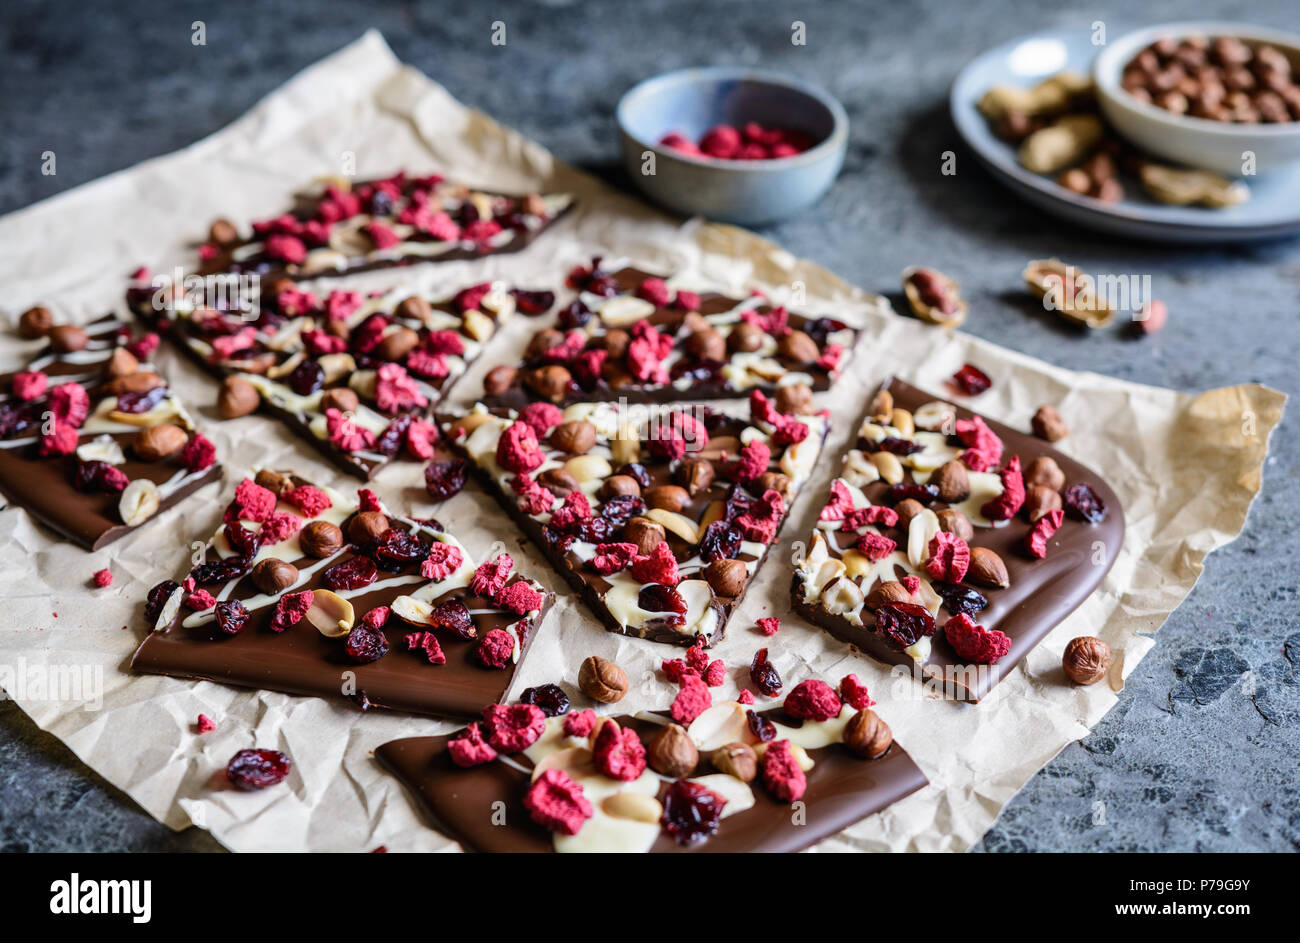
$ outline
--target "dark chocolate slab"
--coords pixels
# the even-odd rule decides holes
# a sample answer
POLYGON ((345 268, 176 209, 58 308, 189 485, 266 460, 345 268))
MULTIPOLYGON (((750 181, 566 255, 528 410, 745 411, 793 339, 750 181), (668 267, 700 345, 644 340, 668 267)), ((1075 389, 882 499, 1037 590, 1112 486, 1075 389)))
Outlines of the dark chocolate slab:
MULTIPOLYGON (((807 774, 807 790, 802 799, 806 815, 803 824, 796 824, 790 805, 768 794, 758 782, 752 783, 755 805, 722 820, 715 836, 684 846, 662 831, 650 850, 654 853, 745 853, 798 852, 830 837, 927 785, 926 777, 902 747, 895 742, 884 756, 874 760, 861 760, 838 743, 808 751, 817 763, 807 774)), ((452 764, 445 746, 456 735, 410 738, 387 742, 375 750, 377 761, 407 787, 430 825, 459 842, 465 850, 477 852, 538 853, 554 851, 551 832, 533 822, 521 803, 529 782, 529 773, 498 761, 466 769, 452 764), (505 825, 499 824, 502 809, 506 810, 505 825)), ((619 716, 620 725, 634 728, 645 742, 660 728, 658 723, 637 717, 619 716)), ((533 765, 523 754, 510 757, 530 771, 533 765)), ((695 774, 712 771, 703 759, 695 774)), ((661 784, 660 799, 669 783, 661 784)), ((766 712, 788 722, 777 712, 766 712)))
MULTIPOLYGON (((97 551, 149 521, 133 526, 125 524, 119 509, 120 492, 80 491, 74 483, 80 461, 76 454, 40 456, 37 441, 42 423, 37 416, 35 426, 8 428, 0 439, 0 490, 13 505, 24 508, 40 521, 82 547, 97 551)), ((150 520, 179 503, 202 486, 221 477, 219 463, 189 473, 176 454, 154 461, 143 461, 130 448, 137 429, 109 420, 103 412, 111 395, 104 388, 103 367, 116 349, 129 341, 130 325, 109 316, 86 326, 90 339, 84 351, 62 355, 45 348, 25 369, 46 373, 50 389, 62 383, 77 382, 87 389, 91 412, 80 431, 78 448, 107 435, 121 448, 123 460, 115 466, 131 480, 148 479, 160 488, 162 499, 158 510, 150 520)), ((165 419, 196 435, 195 427, 177 398, 169 390, 165 403, 174 403, 182 411, 165 419)), ((11 391, 14 374, 0 375, 0 411, 17 407, 11 391)), ((43 398, 31 404, 38 414, 44 411, 43 398)), ((157 373, 149 363, 141 364, 141 372, 157 373)))
MULTIPOLYGON (((429 599, 433 606, 457 600, 471 610, 490 610, 472 615, 479 640, 495 628, 521 635, 515 660, 501 669, 486 667, 476 656, 478 641, 464 640, 444 628, 435 632, 447 663, 432 665, 421 651, 409 651, 404 637, 432 626, 408 622, 392 612, 383 628, 390 651, 377 661, 358 666, 344 655, 344 638, 327 638, 305 619, 278 634, 269 629, 273 605, 253 610, 247 626, 238 635, 226 636, 211 621, 201 625, 184 625, 195 614, 183 605, 177 614, 145 637, 132 659, 133 670, 324 698, 346 697, 364 709, 374 706, 417 713, 457 717, 477 716, 485 705, 502 699, 555 597, 533 582, 545 601, 537 615, 520 617, 475 594, 457 580, 448 580, 448 588, 429 599)), ((397 597, 415 592, 431 581, 420 578, 418 565, 395 572, 380 571, 374 586, 351 597, 357 623, 372 608, 391 605, 397 597), (414 581, 385 588, 383 581, 414 575, 414 581)), ((361 552, 356 546, 348 545, 289 592, 323 588, 323 572, 361 552)), ((275 556, 303 569, 320 562, 302 555, 293 536, 274 550, 275 556)), ((248 575, 237 577, 228 598, 246 601, 260 593, 248 575)), ((415 521, 390 514, 391 525, 408 531, 418 526, 415 521)), ((200 585, 220 599, 223 583, 200 585)), ((206 560, 219 560, 218 551, 209 544, 206 560)), ((422 533, 427 542, 438 529, 431 524, 422 533)), ((468 574, 474 566, 465 553, 468 574)), ((284 501, 278 510, 293 510, 284 501)), ((510 582, 524 579, 515 572, 510 582)))
MULTIPOLYGON (((976 527, 971 546, 995 550, 1006 564, 1011 586, 994 590, 965 581, 988 599, 988 606, 972 618, 979 624, 1005 633, 1012 640, 1009 653, 992 666, 973 666, 959 656, 945 640, 941 628, 932 639, 930 655, 919 666, 928 683, 951 698, 978 702, 1023 660, 1030 650, 1085 600, 1104 579, 1118 555, 1124 536, 1124 513, 1119 499, 1100 474, 1063 454, 1048 443, 996 421, 984 420, 1004 443, 1003 462, 1018 454, 1024 466, 1040 455, 1053 457, 1065 474, 1067 486, 1081 482, 1089 483, 1108 509, 1105 519, 1096 525, 1069 518, 1048 542, 1046 559, 1036 559, 1025 553, 1024 540, 1031 527, 1020 514, 1003 528, 976 527)), ((798 614, 887 665, 916 666, 910 655, 892 648, 868 618, 859 627, 817 605, 803 603, 803 578, 797 570, 792 583, 792 603, 798 614)), ((894 378, 883 387, 891 392, 896 406, 912 411, 938 398, 894 378)), ((862 489, 873 503, 882 503, 887 484, 877 481, 862 489)), ((976 414, 957 405, 957 418, 970 419, 976 414)), ((942 608, 936 621, 941 627, 950 612, 942 608)), ((947 506, 937 501, 934 509, 947 506)))

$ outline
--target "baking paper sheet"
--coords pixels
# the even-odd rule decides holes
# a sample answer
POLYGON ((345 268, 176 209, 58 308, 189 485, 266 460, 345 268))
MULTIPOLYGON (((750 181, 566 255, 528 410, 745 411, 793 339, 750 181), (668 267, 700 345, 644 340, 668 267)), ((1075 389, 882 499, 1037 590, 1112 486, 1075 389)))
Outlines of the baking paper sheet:
MULTIPOLYGON (((849 371, 825 404, 835 412, 835 425, 819 470, 795 506, 778 545, 714 655, 728 663, 729 679, 714 697, 735 696, 755 647, 767 643, 788 686, 809 676, 837 680, 851 670, 868 683, 882 715, 931 780, 929 787, 818 847, 827 850, 963 850, 979 839, 1020 786, 1069 742, 1083 736, 1117 701, 1113 690, 1155 642, 1151 635, 1193 587, 1206 554, 1238 535, 1258 486, 1269 433, 1281 418, 1284 396, 1253 384, 1192 396, 1057 368, 961 334, 952 335, 891 313, 887 303, 743 230, 694 222, 681 225, 553 159, 543 148, 458 103, 430 79, 398 62, 379 35, 371 33, 299 75, 228 128, 179 152, 89 184, 0 220, 1 269, 13 320, 29 304, 49 303, 63 319, 86 321, 120 304, 127 274, 143 262, 158 270, 189 262, 212 217, 223 214, 241 224, 275 211, 297 187, 354 159, 358 176, 434 169, 493 190, 575 191, 581 206, 522 254, 372 273, 348 280, 359 288, 403 281, 447 292, 488 279, 559 291, 566 268, 599 253, 741 294, 756 286, 803 312, 832 315, 867 328, 849 371), (979 706, 946 703, 802 622, 789 613, 790 555, 807 535, 875 385, 892 372, 934 393, 967 360, 979 364, 995 382, 971 407, 1022 428, 1040 403, 1057 404, 1073 432, 1059 447, 1106 476, 1124 500, 1128 532, 1117 562, 1099 590, 979 706), (1080 688, 1065 683, 1058 663, 1066 642, 1085 633, 1101 636, 1116 653, 1115 684, 1080 688), (779 635, 763 640, 752 620, 773 613, 785 620, 779 635)), ((258 465, 286 467, 341 487, 353 487, 273 419, 256 416, 220 423, 211 408, 217 385, 164 346, 160 360, 221 450, 228 477, 105 551, 90 555, 57 540, 17 508, 0 513, 0 592, 6 616, 0 638, 0 683, 27 713, 153 815, 174 829, 198 824, 233 850, 452 850, 457 846, 421 823, 405 793, 373 761, 372 748, 392 738, 446 732, 452 724, 376 711, 363 715, 349 704, 127 673, 127 663, 143 632, 142 597, 153 584, 187 569, 193 541, 209 537, 242 470, 258 465), (236 750, 251 746, 284 749, 295 763, 288 783, 252 795, 223 788, 222 767, 236 750), (90 574, 108 565, 116 577, 110 589, 94 589, 90 574), (217 721, 217 730, 199 737, 193 724, 201 711, 217 721)), ((575 691, 578 664, 592 653, 619 661, 634 682, 619 711, 666 707, 674 693, 654 668, 676 650, 608 634, 567 595, 546 622, 513 689, 555 680, 575 691)), ((418 463, 387 468, 373 486, 388 503, 439 516, 479 558, 499 541, 527 572, 562 593, 565 586, 475 485, 435 510, 426 499, 418 463)), ((520 317, 452 394, 463 402, 490 366, 516 357, 539 323, 520 317)), ((16 365, 32 347, 7 332, 1 362, 16 365)))

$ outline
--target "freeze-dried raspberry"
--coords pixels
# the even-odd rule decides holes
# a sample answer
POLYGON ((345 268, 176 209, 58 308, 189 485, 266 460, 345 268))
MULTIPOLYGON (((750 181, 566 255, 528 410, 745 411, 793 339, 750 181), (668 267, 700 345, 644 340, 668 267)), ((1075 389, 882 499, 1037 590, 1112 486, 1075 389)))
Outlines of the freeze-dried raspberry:
POLYGON ((483 720, 491 745, 500 752, 508 754, 518 753, 528 748, 544 733, 546 725, 546 715, 538 706, 527 704, 501 705, 493 703, 484 709, 483 720))
POLYGON ((875 701, 870 696, 866 685, 861 682, 855 674, 850 673, 843 678, 840 683, 839 692, 841 699, 855 710, 864 710, 874 705, 875 701))
POLYGON ((564 420, 562 411, 554 404, 543 402, 536 402, 524 407, 518 415, 518 421, 525 423, 533 429, 539 439, 545 436, 549 430, 561 424, 564 420))
POLYGON ((698 674, 702 675, 707 667, 710 659, 704 649, 702 639, 687 649, 685 660, 688 665, 698 674))
POLYGON ((979 416, 967 420, 957 419, 955 425, 956 435, 967 448, 961 454, 961 460, 973 471, 984 471, 997 466, 1001 459, 1004 444, 979 416))
MULTIPOLYGON (((587 335, 583 331, 577 330, 571 330, 566 333, 561 341, 552 345, 540 354, 539 360, 545 363, 556 364, 570 364, 583 351, 588 341, 587 335)), ((539 430, 539 434, 543 434, 545 430, 539 430)))
POLYGON ((461 234, 460 226, 445 212, 437 212, 429 219, 423 228, 436 240, 452 242, 460 240, 461 234))
POLYGON ((29 402, 38 398, 44 394, 48 387, 48 376, 42 372, 36 371, 23 371, 15 374, 12 379, 12 392, 15 397, 25 402, 29 402))
MULTIPOLYGON (((291 287, 279 292, 275 299, 275 306, 279 313, 289 317, 296 317, 310 313, 317 308, 318 302, 316 295, 296 287, 291 287)), ((306 334, 311 332, 304 332, 303 337, 304 342, 308 342, 306 334)))
POLYGON ((770 438, 773 443, 779 445, 787 445, 800 443, 806 439, 810 433, 809 426, 791 417, 782 416, 770 438))
POLYGON ((377 370, 375 400, 380 410, 390 415, 409 409, 426 407, 429 401, 420 393, 418 385, 414 379, 409 376, 405 368, 396 363, 386 363, 377 370))
POLYGON ((666 307, 669 301, 670 293, 665 281, 661 278, 649 277, 642 281, 636 290, 637 297, 650 302, 657 307, 666 307))
POLYGON ((352 417, 335 408, 329 408, 325 411, 327 434, 331 443, 348 452, 373 449, 376 437, 372 431, 356 423, 352 417))
POLYGON ((301 592, 285 594, 278 599, 270 624, 270 628, 277 633, 282 632, 296 624, 304 617, 314 600, 314 593, 310 589, 301 592))
POLYGON ((287 492, 282 496, 285 501, 294 505, 308 518, 314 518, 332 506, 331 500, 322 490, 310 485, 302 485, 287 492))
POLYGON ((226 512, 236 519, 259 523, 265 521, 274 511, 277 499, 273 492, 255 483, 252 479, 244 478, 236 488, 233 499, 226 512))
POLYGON ((71 454, 77 448, 79 437, 76 427, 55 419, 52 431, 42 436, 39 448, 40 455, 45 456, 71 454))
POLYGON ((777 633, 780 627, 780 619, 777 617, 764 617, 756 620, 756 623, 765 636, 771 636, 777 633))
POLYGON ((417 459, 424 460, 434 457, 434 445, 439 439, 439 434, 437 428, 433 423, 418 418, 413 420, 406 429, 405 440, 406 449, 411 456, 417 459))
POLYGON ((589 709, 567 714, 565 718, 563 728, 566 736, 581 738, 587 738, 593 729, 597 718, 594 710, 589 709))
POLYGON ((295 236, 278 233, 267 237, 264 244, 264 252, 269 258, 282 260, 291 264, 302 264, 307 258, 307 249, 302 240, 295 236))
POLYGON ((508 632, 501 629, 495 629, 488 632, 481 641, 476 651, 478 658, 486 667, 502 669, 512 660, 515 646, 515 638, 508 632))
POLYGON ((668 415, 668 424, 680 434, 687 452, 697 452, 707 448, 709 441, 709 437, 705 423, 697 416, 679 408, 668 415))
POLYGON ((379 606, 367 611, 365 615, 362 617, 361 624, 373 629, 378 629, 386 625, 391 614, 391 608, 387 606, 379 606))
POLYGON ((760 772, 764 786, 777 798, 786 802, 794 802, 800 799, 806 790, 806 777, 793 752, 790 740, 779 740, 768 743, 762 758, 760 772))
POLYGON ((478 309, 482 300, 491 290, 491 282, 485 282, 463 289, 453 297, 452 304, 455 309, 462 314, 470 310, 478 309))
POLYGON ((146 362, 156 350, 161 341, 159 334, 150 332, 143 335, 128 345, 126 349, 142 363, 146 362))
POLYGON ((646 750, 635 729, 621 729, 618 723, 611 719, 602 725, 592 749, 594 766, 604 775, 612 779, 629 782, 638 779, 646 769, 646 750))
MULTIPOLYGON (((765 313, 754 310, 747 311, 742 314, 742 320, 754 325, 765 333, 771 334, 777 337, 781 337, 790 332, 789 323, 789 311, 783 306, 778 306, 765 313)), ((755 290, 753 295, 757 297, 765 297, 761 291, 755 290)))
POLYGON ((605 543, 597 545, 595 554, 590 562, 591 568, 601 576, 607 576, 627 568, 637 556, 637 548, 635 544, 625 543, 605 543))
POLYGON ((584 351, 576 357, 571 367, 572 374, 585 389, 590 389, 599 381, 609 352, 601 347, 584 351))
POLYGON ((999 474, 1003 490, 1000 496, 983 504, 979 512, 992 521, 1009 520, 1019 511, 1025 500, 1026 492, 1019 458, 1017 454, 1011 458, 999 474))
POLYGON ((302 518, 288 512, 278 512, 271 515, 263 522, 258 534, 262 546, 268 547, 281 542, 296 534, 302 525, 302 518))
POLYGON ((775 403, 760 390, 756 389, 750 393, 748 404, 752 423, 775 427, 781 419, 782 415, 775 403))
POLYGON ((710 687, 717 687, 722 685, 725 681, 726 675, 725 663, 720 660, 712 660, 703 674, 703 679, 706 685, 710 687))
POLYGON ((302 332, 301 338, 308 353, 315 356, 343 353, 347 347, 347 342, 346 338, 336 336, 319 329, 302 332))
POLYGON ((680 724, 687 725, 712 705, 712 697, 708 687, 698 675, 690 673, 682 676, 680 683, 681 687, 671 706, 671 717, 680 724))
POLYGON ((745 483, 754 481, 767 471, 771 458, 771 451, 767 444, 759 440, 754 440, 742 447, 734 468, 734 475, 737 480, 745 483))
POLYGON ((544 598, 541 593, 537 592, 527 581, 521 579, 507 586, 495 596, 494 601, 498 606, 519 615, 524 615, 530 612, 540 611, 544 598))
POLYGON ((708 130, 700 141, 700 149, 708 156, 720 159, 734 159, 743 145, 740 133, 735 127, 728 125, 718 125, 708 130))
POLYGON ((1026 547, 1030 555, 1040 559, 1045 558, 1047 551, 1047 542, 1056 532, 1062 524, 1064 519, 1064 510, 1058 508, 1048 512, 1035 523, 1026 538, 1026 547))
POLYGON ((897 546, 895 541, 876 533, 869 532, 861 536, 856 543, 856 548, 870 560, 878 561, 887 557, 894 552, 897 546))
POLYGON ((944 625, 944 635, 948 642, 961 658, 977 663, 988 664, 995 663, 1009 652, 1011 645, 1011 639, 1001 631, 988 629, 973 622, 969 615, 962 613, 950 618, 944 625))
POLYGON ((666 461, 675 461, 683 457, 686 452, 686 440, 678 430, 664 425, 660 425, 651 431, 647 439, 647 449, 651 456, 666 461))
POLYGON ((645 382, 659 384, 668 382, 669 376, 663 361, 672 349, 673 340, 670 335, 662 334, 645 320, 636 322, 631 331, 631 340, 628 345, 625 359, 634 377, 645 382))
POLYGON ((784 501, 779 492, 769 489, 743 513, 735 519, 734 525, 746 539, 768 544, 772 542, 781 518, 786 511, 784 501))
POLYGON ((584 795, 582 786, 557 767, 546 770, 533 782, 524 798, 524 805, 533 821, 548 829, 570 835, 577 834, 584 822, 594 814, 593 807, 584 795))
POLYGON ((685 660, 681 659, 665 659, 661 664, 661 669, 669 682, 680 684, 682 680, 686 675, 695 673, 685 660))
POLYGON ((940 531, 931 539, 928 549, 930 556, 925 565, 927 573, 934 579, 957 583, 964 579, 970 563, 970 549, 966 541, 951 533, 940 531))
POLYGON ((206 437, 200 433, 194 433, 183 447, 180 453, 180 459, 190 473, 195 473, 207 469, 215 463, 216 457, 215 445, 206 437))
POLYGON ((526 475, 518 475, 511 481, 511 485, 518 495, 518 507, 525 513, 531 516, 535 516, 550 512, 555 502, 555 495, 547 489, 526 475))
POLYGON ((496 451, 496 461, 504 469, 518 473, 530 473, 541 465, 545 460, 545 452, 540 449, 537 434, 532 426, 522 421, 516 421, 506 428, 499 439, 496 451))
POLYGON ((633 578, 644 584, 654 583, 669 586, 676 586, 680 580, 680 576, 677 562, 667 541, 663 541, 648 555, 638 555, 630 565, 630 571, 633 578))
POLYGON ((508 553, 501 553, 491 560, 483 563, 478 566, 470 583, 470 590, 474 595, 488 598, 492 598, 504 588, 514 564, 513 558, 508 553))
POLYGON ((74 485, 78 490, 85 491, 120 492, 130 483, 127 475, 120 469, 99 460, 81 461, 77 467, 74 479, 74 485))
POLYGON ((498 757, 498 753, 483 737, 481 725, 476 722, 467 726, 460 736, 448 741, 448 753, 453 762, 460 767, 471 767, 490 762, 498 757))
POLYGON ((445 355, 440 353, 431 353, 425 350, 417 349, 410 352, 405 361, 408 371, 416 376, 428 379, 439 379, 449 375, 450 369, 445 355))
POLYGON ((588 498, 582 491, 575 490, 566 495, 560 508, 555 511, 551 519, 551 525, 562 531, 570 531, 576 523, 592 516, 592 512, 588 498))
POLYGON ((93 581, 96 586, 100 588, 104 588, 110 586, 113 581, 113 575, 110 569, 107 568, 96 571, 93 575, 93 581))
POLYGON ((402 239, 388 226, 375 220, 361 227, 363 231, 369 236, 374 246, 378 250, 388 249, 398 244, 402 239))
POLYGON ((673 307, 679 310, 690 311, 698 311, 701 303, 700 297, 698 293, 687 291, 678 291, 675 296, 673 302, 673 307))
POLYGON ((835 342, 826 344, 816 362, 818 367, 832 374, 836 373, 839 369, 844 353, 844 346, 835 342))
POLYGON ((435 580, 443 580, 459 569, 464 560, 463 554, 459 548, 449 543, 438 541, 434 541, 431 546, 427 558, 421 563, 421 576, 426 579, 435 580))
POLYGON ((835 479, 830 484, 831 497, 818 516, 820 521, 842 521, 853 508, 853 501, 847 485, 842 479, 835 479))
POLYGON ((502 232, 502 225, 495 220, 489 220, 479 219, 466 225, 463 229, 462 234, 464 239, 483 245, 502 232))
POLYGON ((914 575, 910 575, 903 577, 900 581, 909 594, 915 594, 919 588, 920 584, 920 578, 914 575))
POLYGON ((783 706, 786 713, 792 717, 805 720, 824 721, 838 716, 842 707, 841 699, 832 687, 822 680, 810 679, 799 683, 787 694, 783 706))
POLYGON ((202 589, 198 589, 188 595, 185 599, 185 605, 193 611, 200 612, 213 608, 217 602, 215 598, 209 591, 202 589))
POLYGON ((409 633, 404 637, 408 651, 423 651, 430 664, 439 665, 445 664, 447 660, 434 633, 429 631, 409 633))
POLYGON ((383 512, 383 507, 378 497, 373 490, 366 488, 361 488, 357 490, 358 500, 358 512, 383 512))
POLYGON ((437 354, 461 356, 465 351, 464 341, 461 335, 455 331, 443 329, 429 332, 424 341, 424 349, 432 354, 437 354))
POLYGON ((747 689, 742 689, 737 699, 738 703, 745 705, 751 705, 755 703, 753 693, 747 689))
POLYGON ((204 734, 216 729, 216 723, 205 714, 199 714, 197 718, 196 726, 198 734, 204 734))
POLYGON ((894 509, 877 505, 873 505, 863 508, 855 509, 847 513, 842 529, 846 531, 857 530, 865 526, 874 525, 889 527, 895 526, 898 521, 898 514, 894 509))
POLYGON ((65 383, 54 387, 50 392, 49 408, 56 421, 78 428, 84 423, 89 411, 89 395, 79 383, 65 383))

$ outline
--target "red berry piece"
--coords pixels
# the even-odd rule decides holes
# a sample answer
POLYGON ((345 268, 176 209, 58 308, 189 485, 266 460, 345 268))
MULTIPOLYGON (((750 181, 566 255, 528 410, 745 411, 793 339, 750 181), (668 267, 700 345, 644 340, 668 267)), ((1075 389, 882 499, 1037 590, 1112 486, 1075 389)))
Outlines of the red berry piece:
POLYGON ((468 608, 461 602, 457 600, 452 600, 435 607, 429 617, 429 623, 435 628, 446 629, 462 639, 471 640, 477 638, 477 631, 468 608))
POLYGON ((901 651, 909 647, 922 637, 934 635, 936 627, 933 619, 924 607, 909 603, 889 603, 877 610, 876 619, 877 630, 883 633, 896 650, 901 651))
POLYGON ((780 692, 782 685, 782 680, 776 668, 768 659, 768 649, 762 648, 757 651, 751 664, 750 669, 751 678, 756 686, 765 696, 772 697, 780 692))
POLYGON ((367 664, 379 660, 388 652, 389 647, 387 639, 381 630, 365 624, 361 624, 354 627, 347 637, 345 644, 345 656, 355 664, 367 664))
POLYGON ((325 570, 322 575, 322 582, 326 588, 336 592, 342 590, 355 590, 369 585, 377 580, 378 572, 376 566, 368 557, 357 556, 341 562, 325 570))
POLYGON ((215 607, 215 616, 217 624, 221 631, 228 635, 236 635, 246 627, 250 614, 242 602, 235 600, 217 603, 215 607))
POLYGON ((279 751, 267 749, 244 749, 235 754, 226 767, 226 776, 235 787, 246 791, 259 790, 279 783, 285 779, 290 772, 291 764, 289 758, 279 751))
POLYGON ((970 364, 965 364, 954 374, 952 380, 957 388, 966 395, 973 396, 988 390, 992 384, 991 379, 980 369, 970 364))
POLYGON ((1068 516, 1074 519, 1094 523, 1100 523, 1106 517, 1106 508, 1104 503, 1089 484, 1083 483, 1078 483, 1067 488, 1063 493, 1064 508, 1068 516))
POLYGON ((466 464, 464 460, 433 461, 425 468, 425 478, 426 490, 434 500, 445 500, 460 492, 464 486, 466 478, 466 464))
POLYGON ((669 786, 665 795, 661 823, 665 831, 681 844, 686 845, 701 841, 716 833, 726 800, 708 788, 689 780, 677 780, 669 786))

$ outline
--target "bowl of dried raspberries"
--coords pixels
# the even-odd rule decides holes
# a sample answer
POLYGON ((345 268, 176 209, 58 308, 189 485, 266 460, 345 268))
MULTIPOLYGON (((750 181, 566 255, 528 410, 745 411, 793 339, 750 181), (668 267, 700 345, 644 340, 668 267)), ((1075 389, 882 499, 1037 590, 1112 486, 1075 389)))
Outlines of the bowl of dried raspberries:
POLYGON ((616 112, 627 174, 649 198, 675 212, 748 225, 773 223, 810 207, 828 191, 842 165, 848 138, 848 118, 839 102, 815 85, 773 71, 724 66, 677 70, 645 80, 623 95, 616 112))

